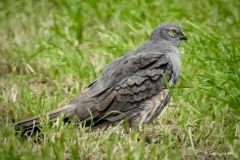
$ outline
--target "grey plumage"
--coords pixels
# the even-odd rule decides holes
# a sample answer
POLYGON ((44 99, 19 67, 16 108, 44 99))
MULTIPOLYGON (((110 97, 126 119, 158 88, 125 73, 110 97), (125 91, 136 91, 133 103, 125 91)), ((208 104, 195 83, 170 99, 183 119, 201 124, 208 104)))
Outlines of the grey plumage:
MULTIPOLYGON (((188 40, 181 27, 173 23, 165 22, 156 27, 150 36, 149 40, 133 52, 129 52, 119 57, 105 66, 100 77, 96 80, 67 106, 51 111, 47 113, 52 121, 56 121, 61 113, 65 113, 67 118, 71 120, 73 116, 77 117, 78 121, 88 121, 90 117, 90 120, 98 122, 93 125, 97 126, 107 122, 117 122, 126 118, 137 123, 141 122, 146 123, 150 122, 159 114, 170 99, 170 93, 166 88, 166 84, 163 76, 170 85, 176 84, 179 78, 180 72, 180 59, 178 50, 181 40, 188 40)), ((24 131, 31 130, 35 127, 38 127, 39 121, 37 117, 34 117, 29 119, 23 120, 14 124, 16 130, 20 130, 22 125, 24 131)))

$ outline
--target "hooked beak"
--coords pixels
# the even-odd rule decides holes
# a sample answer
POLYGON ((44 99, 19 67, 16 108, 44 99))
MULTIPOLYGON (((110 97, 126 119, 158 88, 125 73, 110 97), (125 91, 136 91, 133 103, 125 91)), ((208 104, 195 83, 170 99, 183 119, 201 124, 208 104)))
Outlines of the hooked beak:
POLYGON ((180 39, 181 40, 186 40, 187 42, 188 39, 184 32, 181 32, 180 39))

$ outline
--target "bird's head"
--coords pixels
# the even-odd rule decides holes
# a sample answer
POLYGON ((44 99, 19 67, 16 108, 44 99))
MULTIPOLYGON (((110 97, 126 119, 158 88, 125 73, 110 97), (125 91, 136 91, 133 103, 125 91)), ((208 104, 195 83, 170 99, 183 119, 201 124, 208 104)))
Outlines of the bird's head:
POLYGON ((182 27, 176 24, 168 22, 164 22, 157 26, 153 31, 150 36, 150 40, 164 40, 169 41, 174 45, 177 47, 180 45, 181 40, 187 40, 187 37, 183 31, 182 27))

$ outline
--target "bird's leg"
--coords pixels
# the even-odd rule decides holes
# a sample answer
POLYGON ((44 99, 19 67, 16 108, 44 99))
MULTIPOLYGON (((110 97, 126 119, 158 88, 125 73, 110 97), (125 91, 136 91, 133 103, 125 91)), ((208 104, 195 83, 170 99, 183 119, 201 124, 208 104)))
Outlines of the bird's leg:
MULTIPOLYGON (((120 126, 121 124, 121 133, 124 134, 122 133, 126 134, 131 133, 132 129, 133 130, 137 133, 139 132, 138 126, 134 120, 130 119, 126 119, 120 122, 118 122, 118 124, 121 123, 120 126)), ((113 136, 114 136, 114 132, 112 133, 111 133, 108 139, 111 140, 112 140, 113 136)), ((114 124, 114 121, 113 123, 116 127, 116 121, 114 124)))
POLYGON ((156 133, 158 132, 154 130, 154 127, 149 126, 146 124, 141 124, 140 122, 139 127, 138 138, 139 142, 141 139, 144 139, 144 141, 150 144, 151 143, 159 143, 159 142, 158 138, 162 135, 158 133, 156 133))
POLYGON ((114 124, 113 123, 115 122, 111 122, 109 121, 108 123, 104 123, 106 124, 103 129, 105 132, 110 126, 111 128, 114 124))

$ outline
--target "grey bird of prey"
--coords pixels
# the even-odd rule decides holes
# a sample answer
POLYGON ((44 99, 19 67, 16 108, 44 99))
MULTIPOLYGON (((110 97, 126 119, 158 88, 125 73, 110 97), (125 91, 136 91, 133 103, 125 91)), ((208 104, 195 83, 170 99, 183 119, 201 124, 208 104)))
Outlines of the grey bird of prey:
MULTIPOLYGON (((182 40, 187 40, 187 36, 184 34, 183 30, 179 25, 168 22, 160 24, 155 28, 146 42, 134 51, 122 55, 106 65, 98 79, 91 83, 88 88, 84 90, 81 94, 71 101, 69 105, 54 110, 47 113, 51 121, 56 122, 62 112, 66 115, 64 121, 70 121, 73 119, 77 122, 85 122, 86 126, 99 127, 108 126, 111 124, 115 124, 123 120, 127 120, 130 128, 134 129, 138 128, 139 123, 148 124, 154 120, 162 111, 169 101, 171 96, 168 86, 174 86, 178 81, 180 74, 180 58, 178 48, 182 40)), ((39 129, 39 119, 37 116, 20 121, 14 124, 16 131, 22 130, 24 132, 39 129)))

